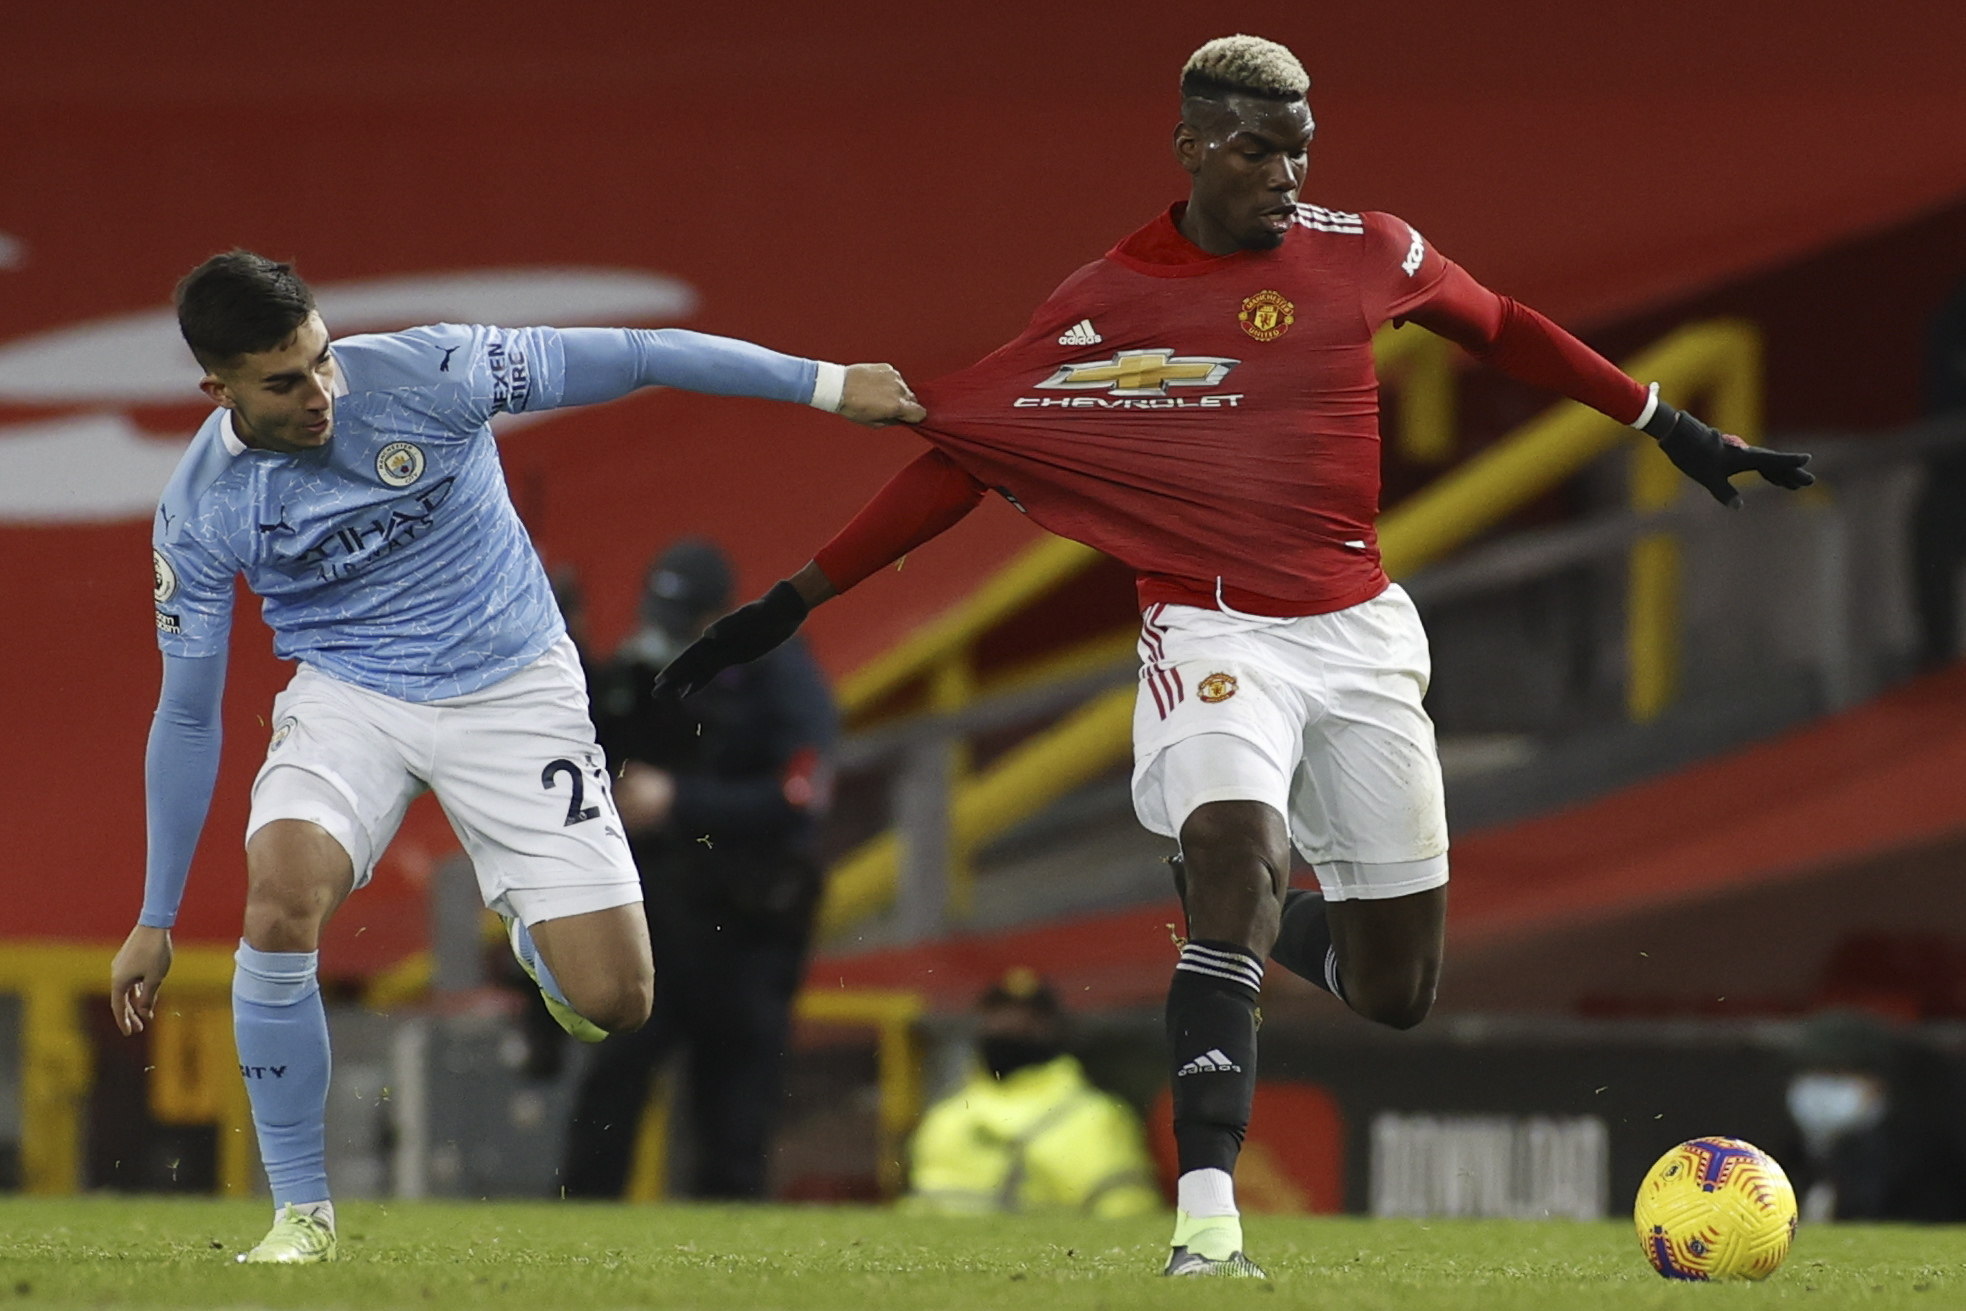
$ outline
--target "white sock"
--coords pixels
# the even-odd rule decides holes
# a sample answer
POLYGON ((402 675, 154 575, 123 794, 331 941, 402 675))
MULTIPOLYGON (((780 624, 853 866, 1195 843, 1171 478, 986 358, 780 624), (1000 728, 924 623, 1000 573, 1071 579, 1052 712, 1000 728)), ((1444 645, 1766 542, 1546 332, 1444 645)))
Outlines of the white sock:
POLYGON ((1192 1218, 1235 1217, 1239 1215, 1235 1201, 1233 1176, 1220 1169, 1209 1168, 1185 1172, 1177 1180, 1177 1207, 1192 1218))
MULTIPOLYGON (((326 1227, 332 1232, 335 1228, 334 1204, 329 1200, 313 1202, 289 1204, 295 1212, 308 1215, 326 1227)), ((275 1218, 277 1222, 285 1208, 276 1206, 275 1218)))

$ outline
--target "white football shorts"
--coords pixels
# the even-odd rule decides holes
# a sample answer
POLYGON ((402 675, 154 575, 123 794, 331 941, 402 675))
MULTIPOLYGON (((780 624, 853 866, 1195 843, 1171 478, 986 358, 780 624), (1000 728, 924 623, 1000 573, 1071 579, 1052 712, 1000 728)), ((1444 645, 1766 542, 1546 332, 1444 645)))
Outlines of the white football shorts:
POLYGON ((537 661, 477 693, 424 703, 407 702, 345 683, 304 664, 274 702, 272 742, 254 784, 247 839, 274 819, 301 819, 324 827, 349 853, 357 887, 366 884, 411 801, 426 788, 434 792, 474 867, 486 906, 530 924, 641 901, 642 889, 611 795, 609 774, 590 719, 584 677, 572 642, 564 637, 537 661))
POLYGON ((1447 836, 1442 782, 1432 722, 1421 705, 1430 677, 1430 656, 1419 614, 1403 589, 1393 585, 1371 600, 1331 614, 1275 619, 1176 605, 1154 605, 1143 615, 1141 680, 1134 716, 1133 798, 1138 819, 1149 830, 1175 839, 1193 810, 1215 800, 1252 800, 1268 804, 1286 818, 1294 846, 1315 871, 1328 900, 1393 898, 1437 887, 1447 882, 1447 836))

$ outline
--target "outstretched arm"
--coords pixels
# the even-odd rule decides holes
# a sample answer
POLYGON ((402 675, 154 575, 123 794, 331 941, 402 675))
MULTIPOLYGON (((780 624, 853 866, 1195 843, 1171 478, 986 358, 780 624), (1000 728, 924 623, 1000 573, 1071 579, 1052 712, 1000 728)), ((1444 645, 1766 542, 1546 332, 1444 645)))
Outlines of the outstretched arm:
POLYGON ((687 697, 726 668, 758 658, 791 637, 812 609, 958 523, 978 502, 986 489, 939 451, 930 451, 904 468, 803 568, 758 599, 721 618, 665 668, 656 681, 657 692, 687 697))
POLYGON ((148 851, 143 905, 138 922, 112 963, 111 1005, 115 1020, 126 1035, 142 1030, 154 1014, 157 990, 171 963, 170 927, 174 924, 216 780, 221 746, 220 712, 227 657, 223 653, 203 657, 165 656, 162 690, 149 737, 145 765, 148 851))
POLYGON ((1512 378, 1571 398, 1658 439, 1663 454, 1725 506, 1737 507, 1741 500, 1728 481, 1733 474, 1752 471, 1778 486, 1794 490, 1814 483, 1814 477, 1804 469, 1808 456, 1753 447, 1731 434, 1723 434, 1660 400, 1656 384, 1649 389, 1632 379, 1596 351, 1535 310, 1485 288, 1451 261, 1430 298, 1403 316, 1459 344, 1486 363, 1512 378))
POLYGON ((834 593, 847 591, 867 577, 954 526, 976 506, 987 489, 942 452, 931 449, 903 468, 814 557, 813 566, 829 581, 834 593))
POLYGON ((898 372, 886 364, 840 365, 785 355, 745 341, 679 329, 658 330, 581 328, 560 330, 567 374, 561 404, 582 405, 617 399, 642 386, 665 386, 717 395, 736 395, 807 404, 869 425, 918 421, 926 415, 898 372))

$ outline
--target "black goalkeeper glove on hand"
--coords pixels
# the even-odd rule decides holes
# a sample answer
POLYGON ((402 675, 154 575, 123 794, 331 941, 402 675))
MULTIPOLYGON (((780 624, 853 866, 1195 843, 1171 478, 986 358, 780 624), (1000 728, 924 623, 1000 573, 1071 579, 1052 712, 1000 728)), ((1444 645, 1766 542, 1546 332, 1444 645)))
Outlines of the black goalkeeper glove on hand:
POLYGON ((679 654, 655 679, 653 687, 657 697, 686 698, 701 689, 726 668, 758 659, 783 643, 796 632, 811 609, 789 581, 780 581, 764 596, 714 621, 701 637, 679 654))
POLYGON ((1689 414, 1677 410, 1661 401, 1641 429, 1656 439, 1661 450, 1675 466, 1711 493, 1725 507, 1738 509, 1741 499, 1729 480, 1733 474, 1753 471, 1778 487, 1794 490, 1811 486, 1816 478, 1804 468, 1811 456, 1752 446, 1730 434, 1723 434, 1689 414))

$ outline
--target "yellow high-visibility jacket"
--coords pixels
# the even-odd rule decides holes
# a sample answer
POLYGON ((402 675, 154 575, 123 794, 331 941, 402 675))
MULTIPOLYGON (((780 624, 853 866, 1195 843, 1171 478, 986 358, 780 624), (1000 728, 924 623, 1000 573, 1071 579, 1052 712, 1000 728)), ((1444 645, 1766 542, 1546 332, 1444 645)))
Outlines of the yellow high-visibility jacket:
POLYGON ((1016 1070, 1000 1081, 984 1069, 928 1110, 912 1141, 908 1209, 946 1213, 979 1213, 1071 1209, 1102 1216, 1136 1215, 1162 1207, 1138 1116, 1126 1103, 1092 1085, 1075 1057, 1063 1055, 1047 1063, 1016 1070))

